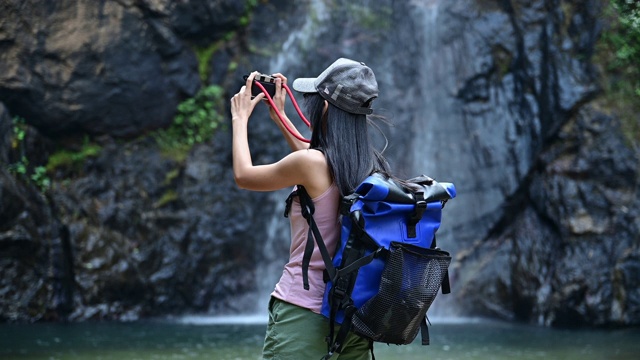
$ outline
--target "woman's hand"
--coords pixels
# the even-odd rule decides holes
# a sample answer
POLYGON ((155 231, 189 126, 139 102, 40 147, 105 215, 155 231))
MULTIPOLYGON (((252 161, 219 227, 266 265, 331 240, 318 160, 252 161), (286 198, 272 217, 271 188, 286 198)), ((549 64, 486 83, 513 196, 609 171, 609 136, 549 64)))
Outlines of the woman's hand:
POLYGON ((302 135, 288 117, 284 111, 286 97, 288 93, 284 87, 287 83, 287 79, 282 73, 274 73, 276 74, 270 75, 276 79, 275 93, 273 97, 275 108, 270 104, 269 109, 270 118, 273 120, 280 129, 283 135, 293 151, 309 148, 308 143, 299 140, 302 135), (281 118, 277 114, 276 109, 280 112, 281 118), (292 131, 295 135, 289 132, 292 131))
POLYGON ((248 77, 244 86, 240 90, 240 91, 231 98, 231 108, 232 122, 234 123, 238 122, 246 124, 255 107, 264 97, 263 93, 259 94, 253 99, 251 99, 251 92, 250 90, 254 79, 258 72, 252 72, 248 77))
MULTIPOLYGON (((285 116, 284 110, 287 93, 283 86, 287 84, 287 78, 280 73, 272 74, 272 77, 276 78, 275 89, 275 93, 273 97, 274 104, 280 113, 285 116)), ((277 123, 281 121, 273 107, 269 105, 269 110, 270 118, 277 123)))

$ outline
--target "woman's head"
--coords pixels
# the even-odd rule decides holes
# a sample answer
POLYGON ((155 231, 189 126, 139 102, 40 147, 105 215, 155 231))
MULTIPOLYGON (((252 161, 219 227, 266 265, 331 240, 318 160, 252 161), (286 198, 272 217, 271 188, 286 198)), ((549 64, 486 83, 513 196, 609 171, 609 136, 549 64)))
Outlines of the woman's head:
POLYGON ((371 105, 373 100, 378 97, 378 85, 374 74, 372 70, 362 62, 358 62, 350 59, 340 58, 333 63, 316 78, 299 78, 294 81, 292 85, 295 90, 302 93, 318 93, 327 101, 337 107, 349 113, 367 115, 372 113, 371 105))
POLYGON ((361 181, 374 171, 388 173, 388 166, 381 154, 374 149, 369 138, 367 114, 371 113, 371 102, 377 95, 377 84, 373 72, 362 63, 340 58, 317 78, 311 79, 296 79, 293 84, 294 89, 305 93, 305 109, 312 128, 310 148, 320 148, 325 154, 331 172, 342 196, 352 192, 361 181))

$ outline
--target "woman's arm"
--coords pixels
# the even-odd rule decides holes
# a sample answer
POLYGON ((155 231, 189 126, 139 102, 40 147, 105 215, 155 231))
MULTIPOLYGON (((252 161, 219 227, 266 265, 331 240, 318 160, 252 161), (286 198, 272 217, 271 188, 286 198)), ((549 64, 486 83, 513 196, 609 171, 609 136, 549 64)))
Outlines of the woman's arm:
POLYGON ((321 194, 331 185, 332 181, 324 156, 321 151, 305 149, 293 152, 289 154, 279 161, 275 163, 262 165, 255 165, 242 162, 237 162, 234 153, 234 177, 238 186, 243 189, 257 191, 273 191, 296 185, 304 185, 311 197, 315 197, 321 194))
POLYGON ((331 176, 324 156, 320 151, 306 149, 292 152, 280 161, 272 164, 253 166, 247 138, 248 120, 254 108, 265 97, 262 93, 251 100, 251 93, 247 90, 257 73, 252 73, 247 80, 247 84, 231 99, 232 127, 233 131, 232 144, 234 177, 237 184, 240 188, 257 191, 272 191, 299 184, 304 185, 312 197, 319 195, 331 185, 331 176))
POLYGON ((234 95, 231 99, 232 131, 232 148, 234 176, 238 183, 238 176, 243 173, 240 171, 246 166, 252 166, 252 161, 248 143, 247 126, 249 118, 257 104, 264 98, 264 94, 259 94, 253 99, 251 99, 251 91, 246 91, 252 87, 250 86, 258 72, 253 72, 248 77, 245 84, 238 93, 234 95))

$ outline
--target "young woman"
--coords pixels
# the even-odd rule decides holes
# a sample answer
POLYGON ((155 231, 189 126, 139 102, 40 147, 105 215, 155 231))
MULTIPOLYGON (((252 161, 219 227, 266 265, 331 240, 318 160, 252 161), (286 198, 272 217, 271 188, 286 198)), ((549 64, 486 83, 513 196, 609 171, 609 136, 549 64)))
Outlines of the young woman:
MULTIPOLYGON (((293 89, 304 94, 306 115, 311 124, 311 143, 302 142, 285 128, 274 109, 270 107, 270 116, 280 128, 292 152, 274 164, 254 165, 251 158, 247 137, 247 124, 255 106, 264 99, 263 93, 251 99, 251 84, 257 73, 251 73, 242 89, 231 99, 233 137, 233 167, 236 184, 241 188, 258 191, 270 191, 301 185, 307 190, 315 206, 314 218, 328 249, 335 249, 340 239, 340 230, 338 206, 340 197, 352 192, 358 184, 374 171, 388 173, 386 162, 370 143, 367 116, 372 113, 371 103, 379 94, 374 72, 363 63, 341 58, 336 61, 316 78, 295 79, 293 89)), ((269 301, 269 319, 263 352, 264 359, 319 359, 328 352, 325 340, 328 330, 328 320, 320 314, 325 285, 323 278, 324 264, 316 245, 309 265, 308 276, 309 290, 304 290, 302 275, 302 259, 308 231, 307 221, 301 216, 300 202, 294 199, 290 213, 291 233, 290 257, 269 301)), ((370 359, 369 342, 351 333, 341 352, 333 357, 339 359, 370 359)), ((274 74, 277 80, 274 102, 288 126, 300 135, 284 112, 286 92, 281 86, 287 83, 287 78, 281 74, 274 74)))

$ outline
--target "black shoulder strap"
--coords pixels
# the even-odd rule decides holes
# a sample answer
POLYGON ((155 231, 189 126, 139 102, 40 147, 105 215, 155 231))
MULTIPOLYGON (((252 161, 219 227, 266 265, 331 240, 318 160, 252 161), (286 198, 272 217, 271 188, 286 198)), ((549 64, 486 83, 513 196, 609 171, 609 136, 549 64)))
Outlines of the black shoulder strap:
POLYGON ((425 316, 420 325, 421 327, 421 344, 424 345, 428 345, 430 344, 430 340, 428 330, 427 321, 427 317, 425 316))
POLYGON ((329 278, 334 278, 336 271, 333 265, 332 258, 328 251, 313 217, 315 209, 311 198, 304 187, 298 184, 297 194, 299 197, 303 217, 306 219, 309 226, 308 236, 302 263, 303 283, 305 290, 309 290, 308 277, 308 270, 310 261, 314 247, 314 237, 317 244, 326 268, 329 278))
MULTIPOLYGON (((445 274, 445 275, 441 284, 441 290, 442 294, 449 294, 451 291, 448 268, 445 274)), ((436 236, 434 235, 431 245, 432 250, 433 249, 438 249, 436 240, 436 236)))

